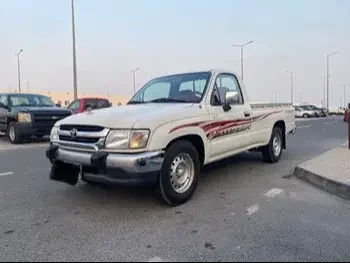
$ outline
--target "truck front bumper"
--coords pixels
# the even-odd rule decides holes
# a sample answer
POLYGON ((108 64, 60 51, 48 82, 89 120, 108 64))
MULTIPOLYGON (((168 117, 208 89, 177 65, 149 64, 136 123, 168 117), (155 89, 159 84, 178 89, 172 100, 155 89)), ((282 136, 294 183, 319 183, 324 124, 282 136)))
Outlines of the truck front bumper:
POLYGON ((50 135, 50 131, 51 133, 52 126, 48 126, 40 127, 35 126, 31 123, 17 123, 16 126, 16 130, 18 134, 18 136, 23 137, 37 136, 41 136, 50 135))
POLYGON ((122 154, 102 152, 85 152, 63 149, 56 145, 50 145, 46 152, 46 156, 50 159, 52 166, 50 174, 50 179, 65 182, 73 185, 78 182, 79 176, 83 181, 110 184, 135 185, 151 185, 156 183, 164 160, 164 151, 159 151, 130 154, 122 154))

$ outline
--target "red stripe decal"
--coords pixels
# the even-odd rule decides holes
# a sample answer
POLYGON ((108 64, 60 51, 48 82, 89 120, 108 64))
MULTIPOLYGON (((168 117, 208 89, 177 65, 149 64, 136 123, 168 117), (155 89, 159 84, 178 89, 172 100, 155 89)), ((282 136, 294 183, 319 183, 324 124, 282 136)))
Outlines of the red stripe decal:
POLYGON ((175 131, 183 128, 194 127, 198 126, 206 122, 194 122, 196 123, 191 123, 179 126, 176 127, 169 131, 169 133, 171 133, 175 131))
POLYGON ((208 121, 196 122, 178 126, 170 130, 169 133, 185 128, 194 127, 199 127, 206 133, 208 138, 211 139, 228 134, 229 133, 234 133, 239 131, 244 130, 251 128, 249 124, 265 119, 271 115, 283 112, 283 110, 279 110, 281 111, 276 111, 265 114, 263 114, 246 119, 242 119, 218 121, 208 121), (236 129, 229 130, 233 128, 236 129))

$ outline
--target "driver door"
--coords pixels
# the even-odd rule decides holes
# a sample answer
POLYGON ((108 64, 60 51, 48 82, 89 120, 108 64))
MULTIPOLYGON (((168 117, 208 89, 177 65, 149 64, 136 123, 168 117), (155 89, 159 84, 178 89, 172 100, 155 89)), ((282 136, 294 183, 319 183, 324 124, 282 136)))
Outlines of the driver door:
POLYGON ((247 147, 250 143, 249 135, 250 131, 251 119, 252 114, 250 105, 245 103, 243 95, 237 79, 233 74, 221 74, 217 76, 211 100, 211 106, 209 107, 211 122, 212 122, 209 134, 207 136, 211 146, 211 157, 214 158, 224 156, 243 148, 247 147), (224 110, 223 105, 226 91, 233 91, 238 93, 237 100, 230 105, 230 109, 226 111, 224 110))

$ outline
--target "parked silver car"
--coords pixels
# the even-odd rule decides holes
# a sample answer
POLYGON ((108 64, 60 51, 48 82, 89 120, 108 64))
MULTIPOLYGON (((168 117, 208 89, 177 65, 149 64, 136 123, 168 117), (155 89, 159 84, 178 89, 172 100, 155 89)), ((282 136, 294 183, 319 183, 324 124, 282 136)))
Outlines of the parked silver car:
POLYGON ((315 117, 325 117, 323 112, 322 109, 319 108, 313 105, 304 105, 306 106, 301 106, 305 109, 309 109, 315 113, 315 117))
POLYGON ((315 111, 312 110, 305 106, 294 106, 295 110, 295 117, 298 118, 309 118, 316 117, 316 115, 315 111))

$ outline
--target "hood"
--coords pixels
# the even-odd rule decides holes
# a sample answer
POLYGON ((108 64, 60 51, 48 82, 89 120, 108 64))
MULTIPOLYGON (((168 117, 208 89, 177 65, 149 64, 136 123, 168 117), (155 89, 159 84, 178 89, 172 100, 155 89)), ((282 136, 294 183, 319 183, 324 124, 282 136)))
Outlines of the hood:
POLYGON ((30 107, 22 106, 20 107, 16 107, 15 109, 19 112, 25 112, 32 113, 41 112, 45 113, 46 112, 55 114, 60 113, 70 113, 70 110, 58 107, 30 107))
POLYGON ((137 104, 94 110, 90 112, 86 112, 72 115, 58 122, 57 125, 65 124, 78 125, 95 125, 114 129, 129 128, 147 128, 151 129, 171 120, 176 120, 184 118, 193 117, 199 114, 202 110, 198 106, 193 104, 173 103, 154 103, 150 104, 137 104))

